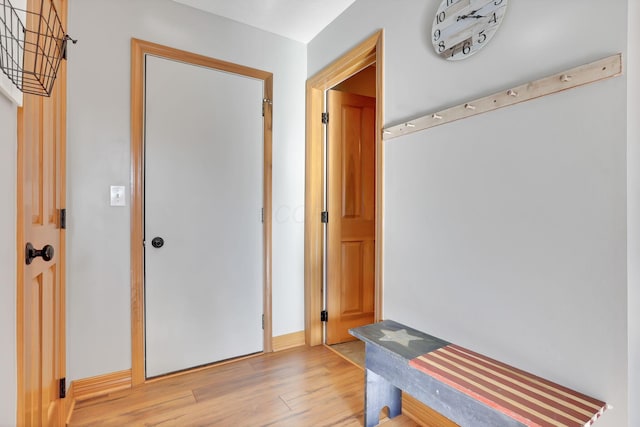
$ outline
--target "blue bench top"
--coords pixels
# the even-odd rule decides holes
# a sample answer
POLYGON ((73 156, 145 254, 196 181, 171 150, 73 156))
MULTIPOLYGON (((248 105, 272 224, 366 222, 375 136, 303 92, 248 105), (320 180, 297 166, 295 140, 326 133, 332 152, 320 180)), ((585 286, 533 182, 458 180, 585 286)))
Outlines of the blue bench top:
POLYGON ((463 425, 507 425, 505 419, 497 421, 491 411, 497 416, 510 418, 509 425, 548 427, 574 427, 591 426, 608 407, 604 402, 467 349, 390 320, 385 321, 352 329, 349 333, 367 343, 367 367, 401 388, 408 388, 422 397, 427 404, 436 404, 439 409, 444 408, 447 416, 463 425), (422 388, 418 385, 423 381, 430 383, 422 388), (441 394, 446 386, 447 397, 441 394))

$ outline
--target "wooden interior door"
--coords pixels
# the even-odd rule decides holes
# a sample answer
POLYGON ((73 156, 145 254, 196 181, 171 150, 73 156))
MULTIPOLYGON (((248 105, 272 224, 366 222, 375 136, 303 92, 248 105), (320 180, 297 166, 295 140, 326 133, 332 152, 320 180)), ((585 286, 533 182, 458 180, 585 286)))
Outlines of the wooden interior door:
POLYGON ((375 118, 375 98, 329 90, 327 99, 329 116, 328 131, 328 208, 327 305, 328 318, 326 336, 326 344, 333 344, 356 339, 348 333, 348 329, 374 322, 375 298, 375 118))
MULTIPOLYGON (((63 60, 51 97, 24 95, 23 105, 18 111, 18 226, 17 247, 18 251, 17 316, 18 364, 18 404, 17 425, 22 426, 56 426, 64 424, 63 406, 60 397, 60 380, 65 376, 64 269, 65 237, 59 220, 65 197, 66 68, 63 60), (37 251, 50 247, 46 254, 36 257, 27 265, 26 248, 29 242, 37 251)), ((46 14, 53 3, 60 16, 66 28, 66 0, 44 0, 43 5, 46 14)), ((28 5, 29 10, 40 10, 40 0, 29 0, 28 5)))

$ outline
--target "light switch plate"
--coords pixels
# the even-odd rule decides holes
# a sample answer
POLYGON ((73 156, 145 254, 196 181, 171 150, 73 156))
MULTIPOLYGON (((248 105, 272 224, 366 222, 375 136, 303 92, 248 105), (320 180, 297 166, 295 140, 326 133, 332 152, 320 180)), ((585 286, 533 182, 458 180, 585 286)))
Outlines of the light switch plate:
POLYGON ((111 206, 126 206, 125 186, 110 186, 110 202, 111 206))

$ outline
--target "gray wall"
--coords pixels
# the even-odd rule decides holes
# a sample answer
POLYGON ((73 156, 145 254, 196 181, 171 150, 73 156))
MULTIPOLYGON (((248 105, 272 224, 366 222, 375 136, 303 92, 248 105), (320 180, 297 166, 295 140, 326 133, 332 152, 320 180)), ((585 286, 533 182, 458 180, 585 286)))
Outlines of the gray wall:
POLYGON ((3 196, 3 201, 0 205, 0 342, 2 346, 0 353, 0 407, 0 426, 10 426, 15 425, 16 415, 16 155, 17 145, 16 122, 16 106, 0 93, 0 192, 3 196))
POLYGON ((629 267, 628 313, 629 337, 629 421, 629 426, 636 426, 640 425, 640 396, 640 223, 638 219, 640 215, 640 68, 640 8, 640 2, 633 0, 629 0, 629 40, 627 61, 628 65, 628 109, 627 113, 628 127, 628 157, 627 161, 628 173, 628 252, 627 256, 629 267))
MULTIPOLYGON (((604 427, 628 425, 626 206, 627 75, 385 142, 384 316, 494 357, 608 401, 615 407, 597 424, 604 427)), ((359 0, 308 45, 308 67, 310 76, 378 29, 384 28, 385 124, 393 124, 577 66, 627 49, 627 1, 572 0, 511 1, 503 24, 489 46, 463 62, 450 63, 435 56, 429 38, 431 24, 440 0, 359 0)))
POLYGON ((273 332, 275 336, 303 330, 303 253, 304 155, 304 93, 306 73, 306 46, 302 44, 166 0, 69 0, 69 33, 80 41, 69 49, 68 78, 68 208, 69 213, 67 302, 68 328, 67 342, 68 378, 74 380, 130 368, 130 208, 109 207, 109 185, 130 185, 130 39, 134 37, 205 55, 274 73, 273 188, 273 332))
MULTIPOLYGON (((129 37, 134 36, 276 72, 275 115, 274 174, 274 212, 274 329, 276 335, 302 329, 302 279, 303 129, 304 65, 304 46, 215 17, 204 15, 168 2, 70 0, 70 33, 82 40, 69 51, 69 205, 71 209, 69 239, 68 318, 68 377, 79 378, 130 368, 128 210, 107 207, 108 185, 129 183, 129 37), (101 244, 105 256, 90 252, 101 244)), ((625 50, 626 2, 566 1, 511 2, 505 23, 489 46, 473 58, 455 65, 434 58, 427 37, 438 1, 396 0, 360 0, 309 45, 309 76, 379 28, 386 28, 386 124, 393 123, 617 52, 625 50), (586 36, 605 19, 606 29, 595 37, 586 36)), ((591 382, 595 394, 610 400, 616 407, 597 424, 604 426, 640 425, 639 407, 629 404, 630 419, 625 423, 626 351, 621 335, 626 331, 620 260, 606 254, 609 267, 596 259, 595 266, 608 272, 606 287, 590 277, 582 289, 606 298, 595 318, 608 333, 603 337, 615 347, 600 352, 600 336, 588 335, 595 349, 586 350, 587 364, 602 358, 583 382, 591 382)), ((561 347, 551 362, 519 334, 502 340, 498 332, 507 316, 497 312, 456 313, 443 319, 432 319, 423 305, 414 326, 477 346, 481 350, 586 389, 567 360, 577 351, 561 347), (499 330, 484 330, 490 319, 499 330)), ((624 112, 625 77, 536 101, 522 110, 533 113, 568 105, 581 113, 590 111, 577 102, 596 107, 600 97, 618 113, 614 119, 605 111, 612 132, 610 152, 596 138, 581 136, 587 146, 607 153, 605 164, 618 167, 605 181, 613 190, 612 211, 602 213, 600 225, 620 216, 621 145, 625 117, 637 118, 640 113, 638 82, 640 63, 638 53, 639 27, 629 28, 628 91, 632 95, 624 112)), ((0 358, 0 425, 15 425, 15 203, 0 204, 0 342, 4 343, 0 358)), ((628 153, 629 267, 628 312, 630 403, 640 400, 640 275, 637 260, 640 255, 640 230, 634 220, 640 214, 640 154, 638 121, 628 120, 628 153)), ((6 199, 15 201, 15 107, 0 95, 0 188, 6 199)), ((449 147, 441 141, 430 148, 426 132, 415 141, 398 140, 390 155, 397 161, 386 166, 389 180, 400 167, 419 169, 416 160, 398 165, 411 149, 426 153, 438 149, 450 159, 460 159, 470 144, 449 147)), ((422 270, 409 269, 406 282, 396 268, 404 261, 396 259, 385 279, 387 295, 392 298, 420 284, 414 295, 428 297, 440 285, 424 281, 422 270)), ((527 333, 549 332, 539 347, 549 347, 549 340, 568 338, 571 329, 544 318, 541 325, 528 329, 527 333)), ((486 291, 520 292, 523 269, 503 273, 486 291)), ((493 141, 478 137, 479 154, 488 167, 504 171, 504 158, 490 159, 484 148, 493 141)), ((619 255, 620 229, 594 247, 602 252, 606 242, 619 255)), ((392 302, 385 312, 409 323, 417 313, 411 309, 403 320, 392 302)), ((638 2, 629 1, 629 23, 640 17, 638 2)), ((496 140, 499 147, 522 154, 526 140, 513 147, 496 140)), ((580 170, 584 171, 590 155, 582 150, 580 170)), ((559 268, 556 273, 567 273, 571 286, 577 286, 571 272, 559 268)), ((446 258, 460 266, 462 254, 457 253, 446 258)), ((499 120, 480 116, 478 126, 499 120)), ((403 248, 386 245, 387 256, 403 248)), ((489 257, 480 253, 481 260, 472 259, 476 267, 489 257)), ((558 133, 573 133, 560 122, 558 133)), ((523 322, 511 315, 506 322, 523 322)), ((464 215, 457 221, 477 220, 464 215)), ((469 290, 461 284, 453 283, 461 291, 469 290)), ((495 115, 520 113, 506 110, 495 115)), ((463 181, 467 171, 454 178, 463 181)), ((569 240, 565 249, 576 249, 569 240)), ((532 161, 521 164, 531 170, 532 161)), ((605 197, 603 188, 596 194, 605 197)))

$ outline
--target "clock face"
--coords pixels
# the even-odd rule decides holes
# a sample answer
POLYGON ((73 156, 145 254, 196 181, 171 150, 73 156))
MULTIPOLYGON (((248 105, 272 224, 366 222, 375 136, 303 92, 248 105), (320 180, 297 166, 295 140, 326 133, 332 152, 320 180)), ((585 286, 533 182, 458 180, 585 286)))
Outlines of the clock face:
POLYGON ((506 11, 508 0, 442 0, 433 22, 431 36, 434 49, 439 56, 448 60, 458 60, 468 58, 487 44, 492 38, 502 21, 506 11))

